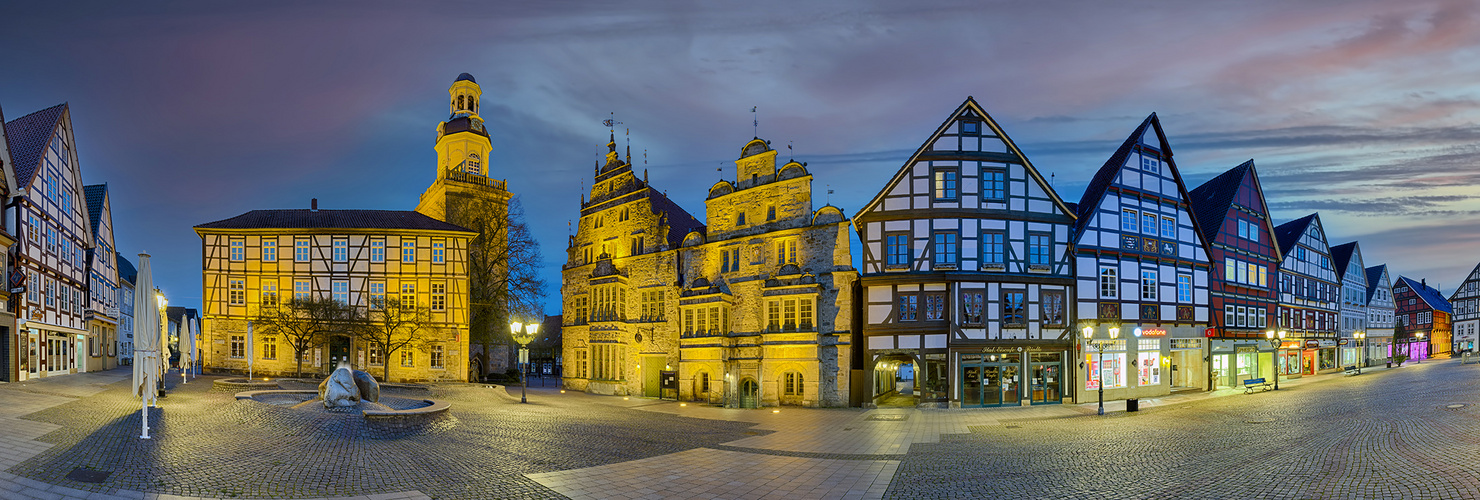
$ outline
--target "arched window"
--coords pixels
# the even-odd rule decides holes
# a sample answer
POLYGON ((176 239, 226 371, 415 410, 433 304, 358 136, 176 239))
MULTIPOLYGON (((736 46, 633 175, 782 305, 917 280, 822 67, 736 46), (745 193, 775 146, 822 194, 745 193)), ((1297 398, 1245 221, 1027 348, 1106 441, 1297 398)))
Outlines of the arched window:
POLYGON ((481 174, 481 162, 479 156, 476 154, 470 154, 465 162, 465 172, 471 174, 481 174))
POLYGON ((464 95, 458 95, 456 103, 455 112, 464 109, 464 95))
POLYGON ((709 400, 711 390, 710 385, 710 378, 708 372, 700 372, 697 377, 694 397, 696 400, 707 401, 709 400))
POLYGON ((783 395, 788 396, 801 396, 803 391, 802 384, 802 375, 798 372, 788 372, 784 375, 783 386, 783 395))

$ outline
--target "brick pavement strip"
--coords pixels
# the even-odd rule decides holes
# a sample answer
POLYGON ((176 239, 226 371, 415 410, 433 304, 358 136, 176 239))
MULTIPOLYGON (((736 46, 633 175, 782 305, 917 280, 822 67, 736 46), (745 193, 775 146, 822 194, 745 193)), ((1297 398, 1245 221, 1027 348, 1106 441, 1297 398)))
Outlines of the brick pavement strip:
POLYGON ((138 440, 138 410, 124 383, 75 379, 52 388, 45 383, 0 385, 0 498, 349 498, 383 500, 406 498, 612 498, 616 497, 781 498, 1480 498, 1480 371, 1480 366, 1435 362, 1352 377, 1318 377, 1282 384, 1281 391, 1250 395, 1201 394, 1143 400, 1143 412, 1128 414, 1112 403, 1107 417, 1089 415, 1078 405, 978 410, 787 410, 777 414, 532 391, 531 405, 518 405, 502 391, 476 386, 441 386, 417 395, 452 401, 448 419, 407 436, 385 436, 328 416, 232 398, 202 382, 175 388, 151 416, 156 440, 138 440), (102 484, 74 482, 65 476, 78 466, 111 473, 102 484))

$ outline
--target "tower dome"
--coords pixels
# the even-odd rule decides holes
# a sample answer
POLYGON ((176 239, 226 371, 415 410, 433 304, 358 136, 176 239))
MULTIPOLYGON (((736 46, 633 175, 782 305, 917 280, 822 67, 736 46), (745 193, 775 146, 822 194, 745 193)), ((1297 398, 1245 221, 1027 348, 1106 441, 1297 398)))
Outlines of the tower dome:
POLYGON ((460 81, 467 81, 471 82, 475 84, 477 83, 473 76, 465 72, 458 75, 458 77, 454 81, 454 83, 460 81))

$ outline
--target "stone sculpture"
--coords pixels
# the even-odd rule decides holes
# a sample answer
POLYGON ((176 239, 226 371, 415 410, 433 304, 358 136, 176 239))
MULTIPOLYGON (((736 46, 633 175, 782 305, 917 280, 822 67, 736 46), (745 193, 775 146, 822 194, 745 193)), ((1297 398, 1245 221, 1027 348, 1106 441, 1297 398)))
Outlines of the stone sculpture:
POLYGON ((319 393, 326 408, 357 406, 361 398, 360 392, 352 370, 347 363, 341 362, 328 378, 319 385, 319 393))
POLYGON ((378 402, 380 392, 379 385, 372 375, 364 371, 357 370, 353 370, 353 379, 358 389, 361 400, 368 402, 378 402))

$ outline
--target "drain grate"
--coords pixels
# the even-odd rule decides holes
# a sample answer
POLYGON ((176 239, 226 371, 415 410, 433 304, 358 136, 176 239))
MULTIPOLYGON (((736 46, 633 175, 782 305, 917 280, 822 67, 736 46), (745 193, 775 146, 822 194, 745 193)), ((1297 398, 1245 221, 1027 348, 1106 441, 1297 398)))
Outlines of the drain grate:
POLYGON ((909 415, 897 414, 876 414, 868 417, 866 420, 875 421, 904 421, 908 419, 909 415))
POLYGON ((1261 424, 1272 423, 1278 420, 1274 418, 1263 418, 1259 419, 1247 420, 1246 423, 1253 424, 1261 424))
POLYGON ((101 471, 78 467, 65 476, 66 478, 75 481, 89 483, 104 483, 111 473, 111 471, 101 471))

